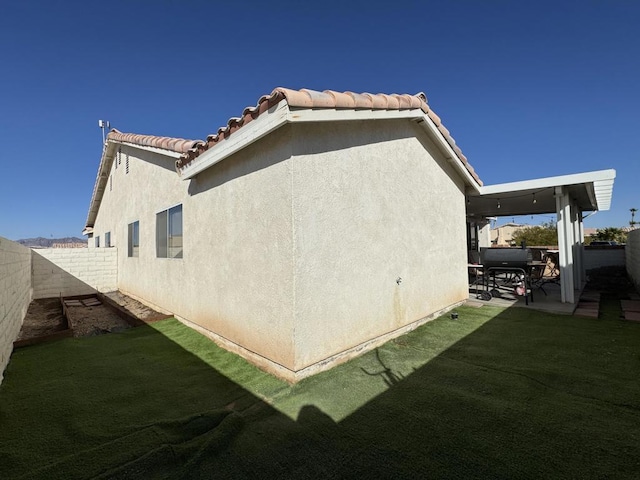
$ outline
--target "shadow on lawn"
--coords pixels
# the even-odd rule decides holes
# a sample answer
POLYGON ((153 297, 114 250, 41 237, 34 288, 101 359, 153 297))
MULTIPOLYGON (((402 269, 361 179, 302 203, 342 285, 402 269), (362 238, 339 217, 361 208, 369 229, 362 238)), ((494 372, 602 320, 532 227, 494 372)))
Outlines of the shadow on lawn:
POLYGON ((361 367, 361 371, 370 376, 380 376, 388 387, 391 387, 399 383, 404 377, 401 373, 394 372, 391 368, 387 367, 383 362, 380 357, 380 349, 376 347, 375 352, 376 359, 383 369, 383 370, 376 372, 368 372, 365 368, 361 367))
MULTIPOLYGON (((500 313, 404 378, 395 360, 372 351, 383 370, 355 369, 354 386, 383 381, 389 388, 337 423, 314 405, 303 405, 295 422, 212 367, 219 360, 217 350, 204 359, 189 352, 207 340, 176 328, 171 338, 148 326, 120 334, 33 347, 15 353, 0 391, 0 474, 2 478, 382 478, 568 478, 636 478, 640 453, 640 412, 637 359, 632 363, 640 338, 639 325, 536 314, 516 308, 500 313)), ((251 388, 276 394, 278 389, 289 388, 291 396, 306 386, 276 387, 273 379, 261 376, 267 384, 251 388)), ((462 311, 459 322, 473 314, 472 308, 462 311)), ((243 362, 224 353, 224 362, 243 362)))

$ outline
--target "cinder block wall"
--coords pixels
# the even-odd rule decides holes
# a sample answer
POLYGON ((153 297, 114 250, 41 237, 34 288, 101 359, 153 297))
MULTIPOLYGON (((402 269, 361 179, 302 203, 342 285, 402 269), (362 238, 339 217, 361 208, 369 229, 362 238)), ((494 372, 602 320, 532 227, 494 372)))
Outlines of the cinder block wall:
POLYGON ((33 250, 33 299, 91 294, 97 291, 105 292, 117 290, 117 248, 101 248, 81 249, 69 248, 59 249, 41 249, 33 250))
POLYGON ((32 298, 31 275, 32 258, 30 249, 4 238, 0 237, 0 383, 2 379, 4 370, 8 364, 14 342, 18 336, 24 318, 32 298))
POLYGON ((584 249, 584 253, 583 257, 585 270, 589 270, 602 267, 613 266, 625 266, 625 246, 596 246, 592 247, 586 246, 584 249))
POLYGON ((628 234, 626 248, 626 268, 629 275, 633 280, 637 289, 640 291, 640 229, 632 231, 628 234))

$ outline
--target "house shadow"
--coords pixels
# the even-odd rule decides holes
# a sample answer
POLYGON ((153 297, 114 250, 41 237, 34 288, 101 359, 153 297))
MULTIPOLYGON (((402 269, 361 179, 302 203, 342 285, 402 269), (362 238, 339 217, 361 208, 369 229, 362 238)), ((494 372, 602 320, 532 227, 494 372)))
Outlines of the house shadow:
POLYGON ((97 289, 80 278, 81 272, 73 272, 73 267, 80 268, 81 263, 70 263, 70 270, 65 269, 39 253, 38 250, 32 250, 32 286, 35 299, 42 298, 48 298, 95 294, 97 289))
MULTIPOLYGON (((535 323, 529 311, 510 309, 496 315, 422 365, 407 371, 407 365, 378 351, 368 353, 381 368, 352 369, 353 386, 338 381, 348 368, 340 365, 331 377, 312 377, 293 387, 257 371, 248 375, 242 385, 224 373, 229 354, 205 346, 208 339, 188 332, 176 321, 140 327, 127 332, 84 340, 59 342, 60 348, 21 350, 11 362, 0 390, 0 474, 5 478, 332 478, 602 478, 615 472, 616 478, 635 478, 639 448, 634 439, 639 435, 637 387, 631 381, 626 387, 607 377, 608 363, 596 361, 603 347, 592 339, 612 327, 601 322, 557 316, 535 323), (302 404, 296 418, 289 417, 264 400, 304 392, 311 384, 327 381, 338 399, 383 382, 384 390, 338 422, 312 402, 302 404), (556 327, 557 352, 540 329, 556 327), (576 337, 574 350, 562 349, 558 336, 576 337), (579 374, 584 367, 601 379, 602 384, 595 388, 590 377, 579 374), (587 328, 592 335, 575 335, 575 328, 587 328), (40 425, 48 426, 35 436, 32 430, 40 425), (38 374, 26 377, 36 363, 38 374), (556 351, 554 361, 549 362, 549 351, 556 351), (596 357, 589 361, 585 351, 596 357)), ((618 351, 617 361, 627 358, 618 351)), ((637 366, 628 375, 637 375, 637 366)))
POLYGON ((350 125, 321 125, 305 124, 285 125, 269 135, 247 146, 238 152, 205 170, 189 181, 188 193, 193 196, 218 187, 234 180, 248 176, 296 157, 304 158, 319 154, 338 151, 346 151, 350 149, 414 136, 416 127, 406 128, 403 123, 396 120, 379 120, 366 125, 362 122, 343 122, 350 125), (351 133, 344 134, 347 128, 353 129, 351 133))

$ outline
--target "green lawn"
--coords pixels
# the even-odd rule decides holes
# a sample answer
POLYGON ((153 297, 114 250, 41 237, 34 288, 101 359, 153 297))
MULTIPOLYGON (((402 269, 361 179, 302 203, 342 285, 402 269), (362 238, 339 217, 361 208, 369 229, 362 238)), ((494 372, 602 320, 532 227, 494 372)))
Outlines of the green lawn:
POLYGON ((550 315, 518 308, 507 309, 459 307, 459 320, 442 317, 355 360, 291 386, 260 371, 172 319, 120 333, 84 339, 72 339, 15 350, 0 389, 0 478, 56 479, 96 478, 462 478, 638 478, 640 467, 640 324, 619 321, 615 312, 599 319, 550 315))

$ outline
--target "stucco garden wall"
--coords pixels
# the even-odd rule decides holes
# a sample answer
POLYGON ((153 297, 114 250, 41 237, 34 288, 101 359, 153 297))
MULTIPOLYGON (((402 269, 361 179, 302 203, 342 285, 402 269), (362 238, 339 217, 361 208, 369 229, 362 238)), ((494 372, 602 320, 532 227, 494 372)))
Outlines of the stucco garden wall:
POLYGON ((585 246, 583 255, 584 267, 586 271, 597 268, 612 266, 624 266, 626 262, 625 257, 625 246, 585 246))
POLYGON ((15 339, 17 338, 30 302, 32 298, 31 279, 31 266, 32 258, 30 249, 4 238, 0 237, 0 383, 2 380, 4 371, 9 361, 15 339))
POLYGON ((630 232, 627 237, 626 250, 626 268, 629 275, 632 279, 639 292, 640 290, 640 229, 630 232))
POLYGON ((117 252, 116 248, 100 249, 54 248, 56 249, 33 249, 33 299, 91 294, 97 291, 105 292, 117 290, 117 252))

